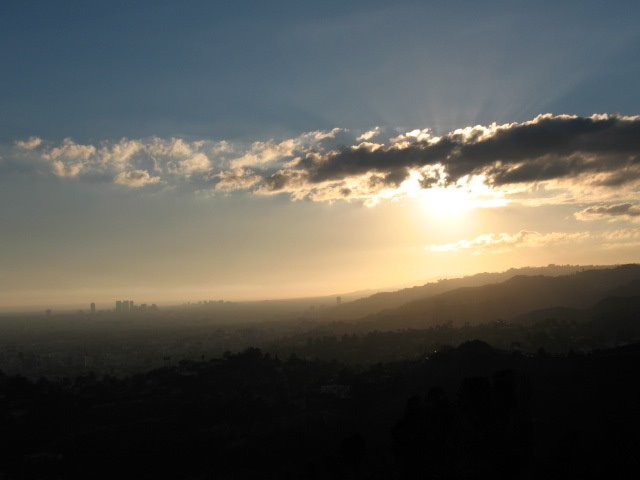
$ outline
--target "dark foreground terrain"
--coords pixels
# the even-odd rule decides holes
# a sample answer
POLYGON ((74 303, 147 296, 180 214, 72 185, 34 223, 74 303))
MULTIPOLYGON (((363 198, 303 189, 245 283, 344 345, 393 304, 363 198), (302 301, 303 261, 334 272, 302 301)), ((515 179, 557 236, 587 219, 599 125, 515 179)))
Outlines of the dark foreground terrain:
POLYGON ((632 478, 640 463, 640 265, 570 271, 552 266, 528 275, 486 274, 376 295, 328 308, 302 308, 300 302, 248 305, 219 302, 147 313, 100 312, 4 317, 0 323, 0 389, 0 479, 281 479, 475 479, 632 478))
POLYGON ((470 341, 416 360, 380 364, 358 368, 335 362, 301 360, 294 356, 281 360, 255 349, 209 361, 190 361, 121 379, 88 375, 58 382, 0 375, 0 479, 78 478, 361 478, 626 478, 640 467, 640 345, 634 344, 582 354, 524 354, 494 349, 484 342, 470 341))

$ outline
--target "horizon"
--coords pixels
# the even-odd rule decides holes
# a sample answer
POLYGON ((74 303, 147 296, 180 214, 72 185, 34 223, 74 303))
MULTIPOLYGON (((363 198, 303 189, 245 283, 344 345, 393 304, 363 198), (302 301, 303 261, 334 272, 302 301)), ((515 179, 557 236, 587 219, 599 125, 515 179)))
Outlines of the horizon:
POLYGON ((472 277, 487 274, 499 274, 522 270, 533 269, 558 268, 570 268, 590 270, 595 269, 611 269, 631 265, 639 265, 635 262, 628 263, 608 264, 563 264, 529 265, 518 267, 511 267, 505 270, 493 271, 480 271, 468 274, 418 280, 401 285, 382 286, 366 288, 345 292, 333 292, 290 297, 220 298, 206 298, 202 297, 165 299, 150 297, 143 297, 138 300, 127 294, 117 295, 110 299, 97 301, 89 300, 82 303, 61 304, 37 304, 0 307, 0 315, 40 313, 44 310, 50 310, 54 313, 70 314, 80 311, 87 312, 92 302, 96 305, 96 311, 110 312, 114 310, 116 302, 121 299, 133 300, 136 306, 143 304, 150 305, 154 304, 164 308, 176 308, 191 305, 195 306, 207 302, 213 302, 222 301, 226 303, 238 303, 238 304, 279 302, 326 301, 328 306, 334 306, 337 297, 341 298, 342 302, 346 303, 360 299, 369 297, 378 293, 393 292, 434 284, 444 281, 472 277))

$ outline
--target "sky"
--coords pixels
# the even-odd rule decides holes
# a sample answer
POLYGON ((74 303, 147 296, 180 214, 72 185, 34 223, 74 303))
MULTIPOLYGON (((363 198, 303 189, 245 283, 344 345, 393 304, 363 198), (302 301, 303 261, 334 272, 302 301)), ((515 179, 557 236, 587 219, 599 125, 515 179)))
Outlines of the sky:
POLYGON ((0 309, 95 303, 109 307, 116 298, 163 303, 217 299, 240 300, 338 294, 362 289, 407 286, 438 278, 531 265, 562 264, 614 264, 640 261, 640 94, 640 3, 633 1, 493 2, 361 1, 111 1, 8 1, 0 6, 0 309))

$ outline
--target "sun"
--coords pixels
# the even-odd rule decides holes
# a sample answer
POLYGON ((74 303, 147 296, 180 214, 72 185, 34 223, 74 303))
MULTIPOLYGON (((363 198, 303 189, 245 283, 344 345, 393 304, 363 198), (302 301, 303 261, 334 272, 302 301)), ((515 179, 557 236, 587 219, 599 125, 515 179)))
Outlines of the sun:
POLYGON ((429 213, 434 216, 448 218, 460 216, 473 208, 473 202, 472 195, 465 188, 459 187, 432 187, 421 191, 418 197, 423 208, 429 213))
POLYGON ((435 185, 424 189, 420 184, 418 174, 413 174, 400 186, 403 193, 412 200, 419 209, 430 217, 449 222, 455 222, 462 221, 473 209, 503 207, 509 203, 502 192, 495 190, 488 186, 484 177, 478 176, 460 179, 456 184, 446 186, 442 185, 435 185))
POLYGON ((409 178, 399 187, 407 197, 413 200, 418 207, 430 216, 439 217, 445 219, 451 219, 459 216, 472 209, 474 205, 471 187, 467 186, 454 185, 446 186, 432 186, 428 188, 423 188, 420 184, 420 175, 416 172, 411 172, 409 178))

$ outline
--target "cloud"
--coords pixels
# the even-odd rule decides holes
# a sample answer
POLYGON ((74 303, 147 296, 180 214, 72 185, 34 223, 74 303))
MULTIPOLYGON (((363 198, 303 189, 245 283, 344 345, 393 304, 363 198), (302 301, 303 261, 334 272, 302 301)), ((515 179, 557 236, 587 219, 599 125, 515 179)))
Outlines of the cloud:
POLYGON ((194 148, 197 145, 192 145, 183 139, 179 138, 162 139, 155 137, 145 146, 148 152, 153 155, 174 158, 182 158, 187 157, 193 154, 194 148))
POLYGON ((542 233, 534 231, 522 230, 514 234, 502 233, 489 233, 480 235, 470 240, 461 240, 452 243, 428 246, 429 250, 436 253, 456 252, 462 250, 469 250, 474 255, 489 253, 497 254, 510 251, 515 248, 528 247, 543 247, 553 244, 584 241, 590 239, 598 242, 598 246, 608 250, 640 247, 640 228, 627 228, 596 233, 592 232, 560 232, 542 233))
POLYGON ((103 146, 99 152, 100 162, 104 165, 110 164, 123 169, 127 167, 129 162, 135 157, 135 155, 144 150, 145 146, 141 141, 135 140, 130 140, 125 138, 114 144, 103 146))
POLYGON ((197 153, 191 157, 181 161, 179 164, 181 172, 188 175, 197 172, 205 172, 209 170, 211 165, 209 159, 205 154, 201 153, 197 153))
POLYGON ((376 127, 371 130, 367 131, 366 131, 357 137, 356 136, 356 141, 365 142, 378 135, 381 131, 380 127, 376 127))
POLYGON ((114 183, 127 186, 136 188, 141 187, 147 185, 159 183, 162 180, 157 176, 153 177, 145 170, 133 170, 135 171, 122 172, 117 175, 114 179, 114 183))
POLYGON ((636 228, 632 228, 628 229, 625 229, 610 231, 603 234, 603 238, 609 241, 617 242, 621 241, 626 242, 624 241, 635 240, 640 241, 640 229, 636 228))
POLYGON ((640 228, 630 228, 628 229, 624 229, 605 232, 602 236, 603 242, 602 247, 609 250, 623 248, 640 248, 640 228))
POLYGON ((251 146, 250 150, 243 155, 231 161, 232 168, 239 168, 247 166, 259 166, 273 161, 279 159, 292 157, 297 144, 294 139, 288 139, 278 143, 273 141, 263 142, 254 142, 251 146))
MULTIPOLYGON (((640 148, 640 117, 625 117, 614 115, 596 115, 589 117, 541 115, 528 122, 470 127, 456 130, 440 137, 435 137, 428 131, 413 131, 403 136, 394 138, 391 144, 375 150, 368 148, 345 148, 319 158, 315 157, 307 158, 301 164, 309 174, 309 181, 318 182, 371 172, 399 174, 427 166, 442 165, 450 182, 455 182, 464 176, 484 174, 492 185, 513 184, 579 176, 588 173, 605 173, 614 174, 621 168, 630 168, 635 179, 640 172, 639 158, 640 148)), ((630 179, 611 176, 609 180, 622 183, 630 179)))
POLYGON ((42 144, 42 139, 33 135, 26 140, 22 141, 16 141, 15 144, 18 148, 26 150, 33 150, 35 149, 42 144))
POLYGON ((54 160, 52 163, 52 168, 55 175, 59 177, 77 177, 81 172, 83 168, 83 164, 81 163, 66 164, 58 160, 54 160))
POLYGON ((250 188, 261 181, 262 177, 254 173, 250 170, 241 168, 237 168, 232 170, 218 173, 216 176, 218 180, 215 185, 214 189, 219 191, 228 192, 247 189, 250 188))
POLYGON ((256 167, 263 167, 268 164, 272 164, 278 162, 287 162, 297 156, 304 155, 310 151, 323 148, 326 143, 336 138, 337 135, 345 130, 339 128, 335 128, 329 131, 313 131, 304 133, 296 137, 278 141, 273 140, 253 142, 248 150, 230 161, 231 168, 240 168, 249 166, 256 167))
POLYGON ((587 232, 577 232, 573 233, 559 232, 553 232, 544 234, 534 231, 522 230, 514 234, 502 233, 494 233, 482 234, 471 240, 462 240, 451 243, 439 245, 432 245, 428 248, 433 252, 452 252, 460 250, 473 250, 474 255, 487 252, 494 253, 502 253, 517 247, 539 247, 551 244, 584 240, 591 235, 587 232))
POLYGON ((360 142, 327 151, 310 151, 290 165, 288 172, 276 171, 266 178, 262 189, 289 193, 293 198, 310 197, 318 189, 335 188, 348 179, 373 175, 391 188, 397 188, 415 172, 425 173, 420 183, 423 188, 465 185, 470 179, 480 178, 493 189, 531 200, 544 190, 547 203, 584 202, 584 189, 595 189, 599 199, 607 200, 627 194, 640 185, 640 117, 601 114, 588 117, 544 114, 526 122, 461 128, 437 137, 428 129, 416 129, 389 139, 387 143, 360 142))
MULTIPOLYGON (((633 203, 640 185, 640 116, 600 114, 587 117, 545 114, 524 122, 468 126, 440 135, 424 127, 389 137, 380 126, 365 132, 354 132, 344 129, 305 132, 295 137, 247 142, 221 140, 170 138, 123 139, 83 145, 68 138, 57 144, 50 144, 34 137, 15 143, 9 155, 4 155, 0 168, 44 172, 59 176, 98 179, 114 179, 124 172, 145 171, 169 185, 182 185, 195 191, 212 188, 222 191, 246 190, 259 195, 287 194, 292 200, 307 199, 324 202, 357 200, 372 205, 384 199, 395 199, 413 195, 418 189, 469 188, 481 186, 503 199, 497 206, 513 201, 531 205, 591 202, 614 204, 633 203)), ((582 217, 599 215, 594 210, 580 212, 582 217)))
POLYGON ((627 220, 640 217, 640 205, 629 203, 620 203, 616 204, 591 206, 584 209, 576 213, 575 216, 578 220, 587 221, 603 219, 608 219, 612 220, 621 219, 627 220))
POLYGON ((97 150, 94 145, 85 145, 76 143, 71 138, 66 138, 60 146, 49 149, 42 154, 43 158, 47 160, 63 159, 78 160, 86 161, 92 156, 96 154, 97 150))

